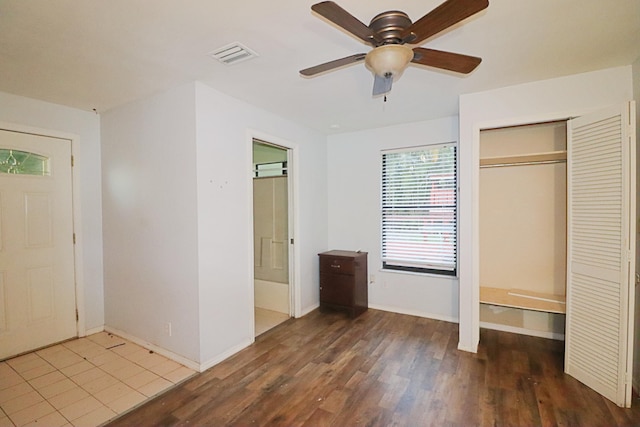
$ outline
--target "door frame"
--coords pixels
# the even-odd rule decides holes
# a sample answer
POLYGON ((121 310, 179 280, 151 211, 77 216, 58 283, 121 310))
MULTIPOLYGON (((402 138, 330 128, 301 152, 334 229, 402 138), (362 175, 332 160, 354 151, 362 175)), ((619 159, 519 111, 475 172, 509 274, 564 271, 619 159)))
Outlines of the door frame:
MULTIPOLYGON (((564 111, 515 116, 490 120, 479 120, 473 123, 471 133, 471 145, 459 158, 459 170, 471 175, 472 188, 468 192, 464 200, 459 200, 458 209, 466 207, 472 214, 461 222, 467 225, 459 224, 459 246, 465 246, 469 249, 459 255, 460 259, 465 258, 466 262, 459 268, 459 282, 460 286, 459 305, 460 317, 459 321, 460 329, 458 349, 469 352, 477 353, 480 336, 479 300, 479 228, 479 179, 480 165, 479 158, 480 134, 481 130, 494 128, 524 125, 549 121, 569 120, 599 111, 607 106, 579 108, 564 111)), ((628 355, 627 366, 633 366, 633 358, 639 355, 633 355, 634 349, 633 336, 628 336, 628 355)), ((629 315, 632 324, 639 315, 633 308, 635 301, 629 300, 629 315)), ((631 181, 632 186, 637 184, 631 181)), ((635 120, 633 113, 631 119, 635 120)))
POLYGON ((86 317, 84 298, 85 284, 84 286, 83 263, 83 236, 82 231, 80 187, 81 186, 79 173, 76 173, 76 168, 79 163, 79 143, 80 139, 79 135, 8 122, 0 121, 0 130, 29 134, 66 140, 69 141, 74 164, 71 169, 72 179, 71 187, 72 195, 72 219, 73 229, 75 236, 75 243, 73 247, 75 294, 75 303, 77 314, 76 319, 76 332, 78 337, 84 337, 87 333, 85 321, 86 317))
POLYGON ((459 194, 458 213, 458 244, 459 250, 458 269, 459 291, 459 320, 460 328, 458 350, 477 353, 480 336, 480 321, 479 274, 480 270, 479 259, 479 185, 480 163, 479 159, 480 135, 481 130, 504 127, 512 127, 537 123, 566 120, 587 114, 596 108, 579 108, 566 111, 546 112, 485 120, 479 120, 473 123, 471 132, 472 144, 465 149, 460 150, 458 159, 459 181, 463 182, 462 175, 470 175, 471 187, 463 194, 459 194), (459 212, 465 209, 471 213, 463 217, 459 212))
MULTIPOLYGON (((298 160, 298 144, 254 129, 248 129, 246 138, 248 161, 247 165, 248 189, 253 188, 253 141, 258 140, 287 150, 288 219, 288 227, 289 249, 288 253, 289 269, 289 316, 294 317, 300 317, 300 272, 299 264, 300 260, 299 243, 295 241, 299 233, 299 207, 297 203, 298 199, 298 174, 297 170, 298 160)), ((254 285, 254 238, 253 233, 249 233, 249 265, 248 269, 251 300, 251 310, 252 328, 255 336, 255 322, 253 309, 255 304, 254 285)), ((253 210, 253 191, 248 190, 249 201, 248 205, 250 222, 248 225, 250 230, 253 230, 254 215, 253 210)))

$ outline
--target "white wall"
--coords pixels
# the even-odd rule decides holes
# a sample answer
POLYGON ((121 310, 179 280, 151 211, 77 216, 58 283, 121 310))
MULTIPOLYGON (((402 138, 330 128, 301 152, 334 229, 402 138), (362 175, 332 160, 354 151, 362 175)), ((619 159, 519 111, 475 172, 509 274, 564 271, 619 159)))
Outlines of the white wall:
POLYGON ((94 113, 0 92, 0 122, 8 123, 11 128, 19 127, 38 128, 44 132, 50 131, 77 136, 77 146, 72 147, 77 158, 73 174, 79 174, 74 191, 79 191, 82 247, 80 272, 83 283, 84 301, 84 329, 89 330, 102 328, 104 324, 103 281, 102 239, 101 170, 100 137, 100 116, 94 113))
POLYGON ((294 189, 295 209, 298 222, 295 226, 296 280, 298 284, 297 306, 296 316, 304 314, 318 306, 318 270, 317 253, 326 249, 327 233, 326 205, 327 195, 326 175, 327 171, 325 136, 223 94, 201 83, 196 83, 198 194, 198 211, 201 347, 201 359, 205 365, 209 365, 253 341, 253 279, 252 180, 252 136, 274 143, 293 146, 296 157, 292 165, 294 169, 292 176, 298 184, 294 189))
POLYGON ((329 235, 328 249, 359 250, 368 252, 368 264, 369 276, 375 276, 375 282, 369 284, 369 307, 426 317, 455 321, 458 317, 458 282, 456 278, 441 276, 382 271, 380 248, 380 204, 381 150, 458 141, 456 116, 442 119, 328 136, 329 235))
POLYGON ((105 286, 105 316, 107 328, 122 332, 170 351, 192 361, 198 362, 200 357, 198 310, 198 246, 196 182, 195 89, 192 82, 152 97, 111 110, 102 115, 103 207, 105 286), (164 322, 171 322, 171 337, 163 333, 164 322))
POLYGON ((576 116, 609 105, 625 102, 633 98, 631 71, 631 65, 536 82, 460 96, 460 138, 459 159, 460 163, 459 228, 460 328, 459 349, 475 352, 479 341, 479 290, 478 225, 479 129, 539 122, 576 116))
POLYGON ((107 327, 152 344, 190 361, 203 370, 253 342, 253 286, 252 179, 252 134, 276 143, 285 140, 295 146, 298 185, 295 192, 298 222, 296 238, 299 315, 318 306, 318 272, 316 254, 327 246, 325 137, 223 94, 201 83, 194 82, 105 113, 102 120, 104 233, 105 247, 105 313, 107 327), (164 322, 172 322, 172 336, 163 335, 164 322))

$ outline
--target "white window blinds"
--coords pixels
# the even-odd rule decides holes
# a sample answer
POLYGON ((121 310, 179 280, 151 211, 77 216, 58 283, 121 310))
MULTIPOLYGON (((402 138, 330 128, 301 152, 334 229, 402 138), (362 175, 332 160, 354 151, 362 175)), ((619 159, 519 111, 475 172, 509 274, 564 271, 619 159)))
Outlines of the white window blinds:
POLYGON ((456 148, 453 144, 415 148, 401 151, 382 152, 382 259, 384 268, 413 271, 435 272, 454 275, 456 270, 456 240, 457 236, 456 225, 456 148))

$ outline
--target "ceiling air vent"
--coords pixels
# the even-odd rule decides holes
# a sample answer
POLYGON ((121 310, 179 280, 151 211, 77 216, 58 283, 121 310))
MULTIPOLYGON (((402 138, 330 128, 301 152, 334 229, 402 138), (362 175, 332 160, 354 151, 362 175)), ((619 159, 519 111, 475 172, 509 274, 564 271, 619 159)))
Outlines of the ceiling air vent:
POLYGON ((247 60, 258 56, 256 53, 245 46, 237 42, 235 42, 217 49, 210 53, 212 57, 225 64, 230 65, 247 60))

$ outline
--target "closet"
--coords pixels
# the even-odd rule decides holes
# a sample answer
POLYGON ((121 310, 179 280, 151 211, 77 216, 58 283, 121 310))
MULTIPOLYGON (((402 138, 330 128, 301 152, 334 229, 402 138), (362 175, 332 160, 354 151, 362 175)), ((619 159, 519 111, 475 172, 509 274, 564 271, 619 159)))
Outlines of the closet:
POLYGON ((567 121, 559 121, 504 128, 483 130, 480 135, 479 230, 480 242, 480 320, 482 326, 497 329, 559 339, 564 337, 566 302, 567 250, 567 121))
POLYGON ((478 235, 480 326, 565 340, 565 372, 619 405, 629 407, 632 400, 632 389, 636 255, 636 157, 635 104, 630 102, 604 108, 564 121, 482 131, 479 136, 478 235))

